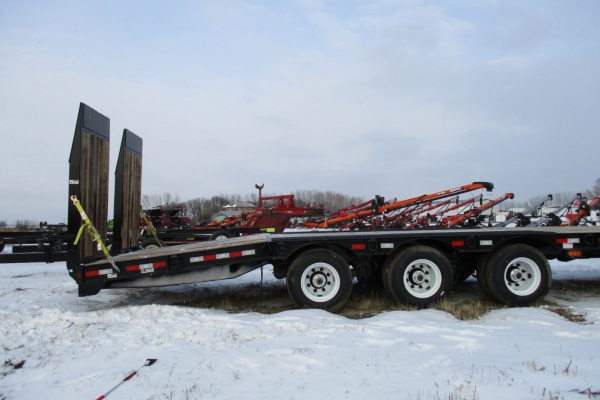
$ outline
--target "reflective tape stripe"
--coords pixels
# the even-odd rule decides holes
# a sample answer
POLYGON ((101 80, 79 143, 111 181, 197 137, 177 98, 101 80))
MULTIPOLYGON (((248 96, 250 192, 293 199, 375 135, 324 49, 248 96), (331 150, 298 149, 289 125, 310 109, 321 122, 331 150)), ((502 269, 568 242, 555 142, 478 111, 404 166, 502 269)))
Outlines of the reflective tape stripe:
POLYGON ((256 254, 256 250, 246 250, 242 251, 239 251, 224 253, 213 254, 201 256, 193 257, 190 258, 190 262, 193 263, 204 262, 232 258, 237 258, 256 254))
POLYGON ((572 244, 576 243, 576 244, 580 243, 580 242, 579 238, 560 238, 556 239, 556 241, 557 244, 563 244, 568 243, 572 244))
POLYGON ((85 274, 86 277, 90 277, 104 275, 112 274, 114 270, 110 269, 104 269, 102 270, 98 270, 86 271, 85 274))
POLYGON ((167 263, 165 261, 161 261, 161 262, 150 263, 144 264, 127 266, 126 269, 127 272, 131 272, 141 270, 147 270, 166 267, 167 263))

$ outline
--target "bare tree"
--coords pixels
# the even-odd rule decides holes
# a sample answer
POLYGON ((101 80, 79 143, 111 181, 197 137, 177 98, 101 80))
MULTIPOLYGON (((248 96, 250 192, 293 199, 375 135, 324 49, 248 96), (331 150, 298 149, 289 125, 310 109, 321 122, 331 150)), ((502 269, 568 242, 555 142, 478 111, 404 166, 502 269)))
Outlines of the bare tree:
POLYGON ((27 230, 35 228, 35 227, 39 226, 39 224, 32 220, 17 220, 15 225, 18 230, 27 230))
POLYGON ((593 196, 596 197, 600 196, 600 178, 597 178, 595 182, 595 184, 592 191, 593 196))
POLYGON ((142 205, 143 209, 149 209, 160 205, 160 201, 159 195, 155 194, 151 195, 143 194, 142 197, 142 205))
POLYGON ((363 198, 356 196, 352 196, 330 191, 306 190, 297 190, 295 193, 295 204, 300 207, 309 205, 315 207, 322 206, 325 211, 334 211, 354 205, 360 204, 364 202, 363 198))
POLYGON ((170 208, 179 207, 183 203, 181 200, 179 195, 166 192, 162 194, 142 195, 142 205, 144 209, 152 208, 154 207, 161 206, 165 208, 170 208))
POLYGON ((227 205, 233 202, 241 200, 242 196, 238 194, 228 195, 224 194, 220 194, 209 198, 196 198, 183 203, 186 214, 191 220, 192 224, 198 224, 210 221, 212 215, 221 210, 227 205))

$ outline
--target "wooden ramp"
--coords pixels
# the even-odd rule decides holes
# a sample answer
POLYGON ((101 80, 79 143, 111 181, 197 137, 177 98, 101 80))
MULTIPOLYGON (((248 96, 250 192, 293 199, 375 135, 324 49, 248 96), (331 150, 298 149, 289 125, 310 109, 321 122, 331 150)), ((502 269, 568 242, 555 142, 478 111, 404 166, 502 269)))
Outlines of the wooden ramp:
MULTIPOLYGON (((69 162, 68 231, 74 239, 82 224, 82 217, 70 200, 71 196, 77 197, 90 220, 106 245, 109 237, 113 247, 112 254, 118 254, 122 249, 138 247, 139 234, 139 214, 141 206, 142 148, 142 139, 129 130, 124 129, 120 152, 115 173, 114 224, 113 232, 108 233, 108 212, 110 141, 110 119, 82 102, 80 104, 69 162)), ((85 260, 103 258, 104 254, 85 231, 76 246, 72 240, 68 241, 67 266, 72 271, 85 260)))
MULTIPOLYGON (((68 228, 70 233, 76 234, 80 228, 82 220, 80 215, 69 199, 72 195, 77 197, 94 225, 103 239, 107 237, 108 191, 109 177, 109 161, 110 119, 83 103, 80 103, 79 110, 69 162, 68 228)), ((67 265, 69 269, 73 263, 77 264, 81 258, 103 255, 86 233, 81 238, 77 246, 70 241, 68 245, 67 265)))
POLYGON ((115 173, 114 221, 111 254, 115 255, 120 253, 122 249, 133 248, 138 247, 139 237, 139 217, 141 209, 142 152, 143 142, 141 138, 125 128, 123 135, 120 151, 115 173))

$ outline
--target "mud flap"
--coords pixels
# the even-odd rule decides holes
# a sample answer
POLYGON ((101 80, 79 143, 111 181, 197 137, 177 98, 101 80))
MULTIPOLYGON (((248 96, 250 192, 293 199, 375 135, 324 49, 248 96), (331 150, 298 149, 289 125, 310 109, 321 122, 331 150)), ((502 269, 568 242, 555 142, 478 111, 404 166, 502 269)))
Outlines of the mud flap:
POLYGON ((95 295, 99 293, 102 288, 104 288, 106 282, 103 280, 92 280, 94 281, 79 283, 78 288, 78 293, 79 297, 83 297, 95 295))

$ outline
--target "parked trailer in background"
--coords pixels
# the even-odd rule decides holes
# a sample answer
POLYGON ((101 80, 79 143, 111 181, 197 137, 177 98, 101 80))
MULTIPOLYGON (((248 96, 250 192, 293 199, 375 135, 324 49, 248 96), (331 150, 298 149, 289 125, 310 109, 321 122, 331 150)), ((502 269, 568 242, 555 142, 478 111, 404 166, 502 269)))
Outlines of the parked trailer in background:
POLYGON ((5 253, 0 255, 0 263, 41 262, 51 263, 57 261, 65 261, 67 241, 71 237, 67 231, 67 226, 63 224, 50 225, 41 223, 38 229, 23 230, 11 229, 4 229, 0 230, 0 252, 2 252, 7 244, 11 249, 11 253, 5 253))

